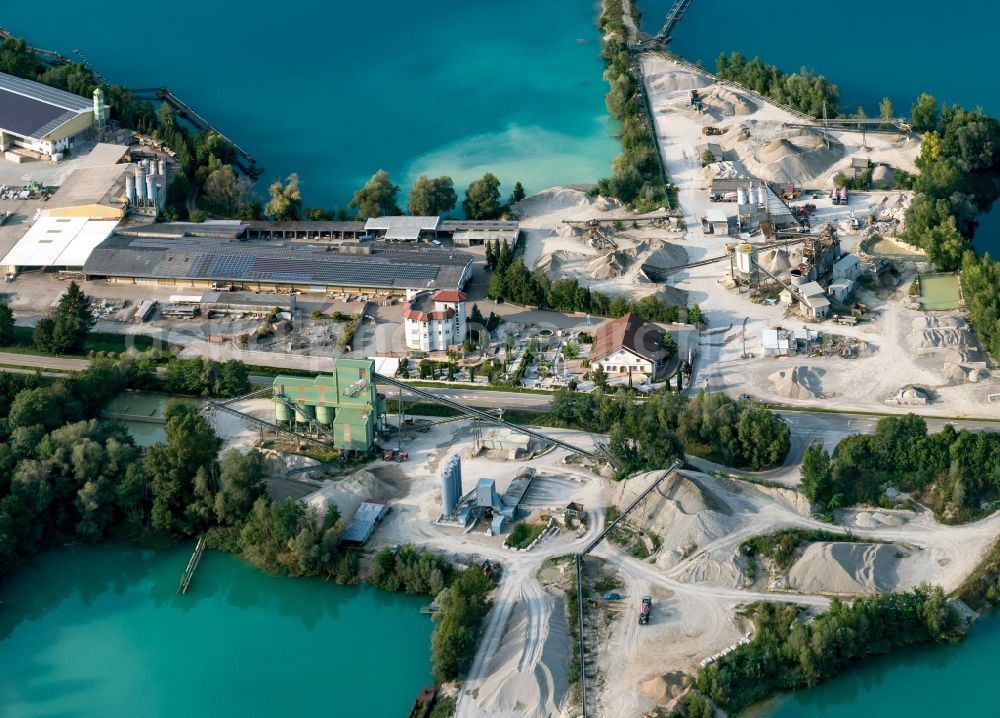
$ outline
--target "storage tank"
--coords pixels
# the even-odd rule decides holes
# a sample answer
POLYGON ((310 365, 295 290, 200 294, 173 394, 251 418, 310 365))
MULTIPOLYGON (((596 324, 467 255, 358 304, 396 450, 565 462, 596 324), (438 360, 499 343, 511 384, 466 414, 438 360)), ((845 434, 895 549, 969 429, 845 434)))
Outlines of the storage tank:
POLYGON ((790 272, 791 285, 795 287, 800 287, 805 283, 805 279, 800 269, 792 269, 790 272))
POLYGON ((165 160, 161 158, 157 162, 157 173, 160 177, 165 176, 165 160))
POLYGON ((333 420, 333 411, 331 407, 321 405, 316 406, 316 419, 320 424, 329 425, 333 420))
POLYGON ((300 404, 296 404, 295 411, 295 418, 297 422, 303 423, 307 423, 315 417, 315 407, 311 405, 300 404))
POLYGON ((292 412, 290 407, 286 404, 282 402, 275 402, 275 417, 278 422, 289 422, 292 418, 292 412))
POLYGON ((761 206, 766 206, 768 199, 768 191, 766 187, 762 185, 757 190, 757 204, 761 206))
POLYGON ((450 462, 443 471, 441 476, 442 480, 441 488, 442 494, 442 503, 441 510, 443 516, 450 516, 454 511, 460 497, 455 491, 455 484, 453 474, 454 466, 450 462))
POLYGON ((103 125, 105 118, 105 107, 103 90, 99 87, 93 91, 93 111, 95 124, 99 127, 103 125))
POLYGON ((737 192, 737 201, 738 205, 742 206, 748 204, 749 201, 748 192, 745 188, 739 188, 737 192))
POLYGON ((749 274, 751 271, 751 260, 753 252, 753 246, 747 242, 739 245, 736 249, 736 264, 737 270, 745 274, 749 274))
POLYGON ((138 200, 145 200, 147 197, 146 191, 145 172, 141 163, 136 167, 135 178, 136 191, 138 200))
POLYGON ((125 173, 125 188, 126 200, 130 205, 135 203, 136 199, 136 194, 135 175, 132 173, 125 173))
POLYGON ((157 197, 157 187, 154 174, 148 174, 145 179, 146 187, 146 194, 148 199, 155 204, 157 197))

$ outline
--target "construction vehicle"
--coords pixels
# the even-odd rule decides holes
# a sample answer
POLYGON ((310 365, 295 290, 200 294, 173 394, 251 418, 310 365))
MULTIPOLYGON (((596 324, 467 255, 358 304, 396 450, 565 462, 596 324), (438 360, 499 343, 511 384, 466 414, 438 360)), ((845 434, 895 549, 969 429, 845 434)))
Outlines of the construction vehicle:
POLYGON ((702 130, 703 135, 710 136, 717 136, 722 134, 722 130, 720 128, 713 126, 704 126, 702 130))
POLYGON ((850 223, 852 229, 857 230, 860 228, 860 221, 855 215, 853 209, 850 213, 850 223))
POLYGON ((651 611, 652 600, 650 595, 643 596, 639 614, 639 624, 644 625, 648 624, 651 611))

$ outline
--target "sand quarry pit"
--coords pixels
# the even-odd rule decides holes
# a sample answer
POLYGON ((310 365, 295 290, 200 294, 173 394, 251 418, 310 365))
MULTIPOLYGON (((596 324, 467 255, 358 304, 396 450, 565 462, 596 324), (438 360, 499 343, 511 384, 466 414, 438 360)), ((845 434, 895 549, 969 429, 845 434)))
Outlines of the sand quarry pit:
POLYGON ((769 375, 768 380, 772 392, 785 398, 796 399, 816 399, 822 395, 822 385, 821 378, 824 370, 801 366, 786 370, 779 371, 769 375))
POLYGON ((898 583, 898 573, 901 562, 910 557, 910 551, 898 545, 884 544, 834 542, 816 542, 808 546, 789 571, 787 587, 792 590, 811 593, 852 595, 881 593, 895 590, 898 583))

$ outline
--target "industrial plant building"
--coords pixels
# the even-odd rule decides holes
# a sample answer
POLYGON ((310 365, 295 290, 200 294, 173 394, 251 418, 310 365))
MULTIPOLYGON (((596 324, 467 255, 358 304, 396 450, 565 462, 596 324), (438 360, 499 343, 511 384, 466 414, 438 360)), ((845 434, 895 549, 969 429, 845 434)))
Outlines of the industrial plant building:
POLYGON ((487 241, 506 241, 512 246, 517 242, 520 233, 519 222, 511 220, 453 220, 436 217, 384 217, 361 221, 352 220, 336 221, 332 220, 302 221, 250 221, 246 223, 248 239, 289 239, 319 241, 365 240, 378 238, 399 241, 415 241, 451 240, 454 246, 481 246, 487 241))
POLYGON ((289 240, 248 239, 249 227, 241 223, 228 222, 210 223, 161 223, 116 232, 92 252, 82 271, 89 280, 103 278, 115 283, 137 284, 142 283, 210 289, 219 284, 252 291, 346 292, 379 292, 402 296, 423 290, 461 290, 472 275, 472 257, 459 251, 427 247, 406 248, 384 242, 345 242, 337 244, 289 240))
POLYGON ((370 452, 375 440, 375 431, 378 419, 385 411, 385 399, 376 393, 374 361, 367 359, 349 359, 340 357, 334 359, 331 373, 312 377, 279 376, 274 379, 272 394, 277 422, 329 439, 335 448, 347 451, 370 452))
POLYGON ((427 291, 418 292, 405 302, 402 313, 405 329, 405 340, 408 348, 425 352, 438 351, 445 351, 465 341, 467 328, 466 301, 468 296, 463 292, 456 290, 438 290, 433 292, 427 291))
POLYGON ((94 127, 107 121, 109 113, 98 90, 92 100, 39 83, 0 72, 0 152, 11 153, 7 158, 19 162, 18 148, 59 160, 59 153, 71 149, 79 142, 89 137, 94 127))

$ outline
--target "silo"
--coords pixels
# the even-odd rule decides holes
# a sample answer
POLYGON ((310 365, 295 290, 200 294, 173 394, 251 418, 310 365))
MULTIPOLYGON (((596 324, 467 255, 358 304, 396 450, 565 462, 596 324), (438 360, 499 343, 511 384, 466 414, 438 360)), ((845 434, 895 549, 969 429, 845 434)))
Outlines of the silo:
POLYGON ((792 269, 790 272, 791 285, 795 287, 801 287, 805 282, 802 271, 799 269, 792 269))
POLYGON ((278 422, 287 422, 292 420, 292 412, 289 406, 283 402, 275 402, 275 417, 278 422))
POLYGON ((103 90, 98 87, 93 94, 93 111, 95 124, 99 127, 103 125, 105 117, 105 108, 103 90))
POLYGON ((333 419, 333 411, 331 407, 321 405, 317 405, 316 410, 316 419, 320 424, 329 425, 333 419))
POLYGON ((157 197, 157 186, 155 180, 155 176, 151 174, 148 174, 145 179, 147 198, 155 205, 157 197))
POLYGON ((145 172, 141 163, 137 167, 135 173, 135 181, 137 197, 140 201, 147 199, 145 177, 145 172))
POLYGON ((315 417, 315 407, 311 405, 297 404, 295 408, 295 418, 297 422, 303 423, 307 423, 315 417))
POLYGON ((745 243, 738 246, 736 252, 736 262, 737 270, 745 274, 749 274, 751 271, 751 259, 753 251, 752 245, 748 243, 745 243))
POLYGON ((165 176, 165 160, 161 158, 157 162, 157 173, 160 177, 165 176))
POLYGON ((136 191, 135 176, 133 173, 127 172, 125 175, 125 193, 127 202, 131 205, 135 204, 136 198, 136 191))
POLYGON ((739 188, 737 192, 737 202, 739 206, 747 205, 749 201, 748 193, 747 189, 743 188, 739 188))
POLYGON ((454 511, 458 501, 459 497, 454 491, 454 479, 453 475, 454 469, 454 465, 450 462, 444 469, 441 476, 442 480, 441 488, 442 494, 442 516, 450 516, 454 511))
POLYGON ((768 191, 766 186, 762 185, 757 189, 757 204, 761 206, 767 206, 768 198, 768 191))

